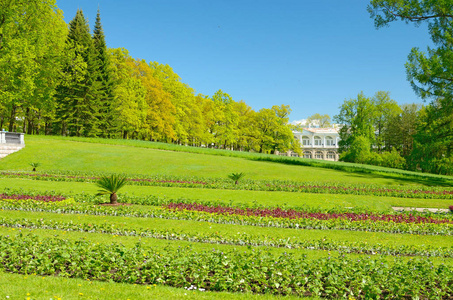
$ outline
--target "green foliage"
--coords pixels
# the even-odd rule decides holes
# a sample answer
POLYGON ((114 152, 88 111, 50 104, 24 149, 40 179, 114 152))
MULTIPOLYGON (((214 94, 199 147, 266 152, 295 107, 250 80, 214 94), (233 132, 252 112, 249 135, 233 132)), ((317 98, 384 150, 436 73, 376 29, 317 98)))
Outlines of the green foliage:
POLYGON ((413 48, 410 53, 406 65, 407 76, 415 92, 423 99, 432 101, 421 115, 415 136, 414 146, 409 156, 407 149, 403 155, 409 159, 409 168, 413 170, 421 170, 425 172, 442 172, 442 174, 452 174, 450 164, 453 146, 453 10, 450 1, 416 0, 372 0, 368 8, 371 16, 374 20, 377 29, 399 20, 417 25, 427 22, 434 48, 428 47, 426 53, 417 48, 413 48))
POLYGON ((362 136, 356 136, 352 141, 348 150, 340 155, 340 160, 348 162, 360 163, 363 164, 368 162, 370 155, 370 151, 371 145, 369 141, 366 137, 362 136))
POLYGON ((99 109, 97 116, 99 124, 100 136, 103 137, 110 137, 115 133, 116 127, 116 118, 117 114, 115 110, 114 101, 114 97, 115 83, 113 79, 112 68, 106 44, 101 22, 99 8, 98 10, 95 26, 93 32, 93 36, 92 36, 95 53, 94 61, 97 77, 93 79, 100 84, 98 88, 99 92, 97 98, 99 109))
POLYGON ((315 114, 311 116, 306 119, 306 124, 307 126, 311 125, 315 127, 323 128, 327 128, 331 127, 331 119, 329 115, 325 114, 326 115, 321 115, 318 113, 315 114))
POLYGON ((58 106, 56 113, 59 121, 53 131, 62 135, 89 136, 97 136, 99 133, 99 122, 97 117, 99 108, 98 98, 99 94, 99 82, 95 80, 99 75, 96 59, 96 54, 88 23, 83 14, 82 10, 78 10, 75 17, 69 24, 69 31, 67 39, 67 50, 71 58, 66 61, 64 69, 66 79, 59 87, 57 92, 58 106))
POLYGON ((102 176, 96 183, 97 186, 102 189, 95 195, 97 196, 106 195, 106 194, 110 195, 110 204, 116 204, 117 202, 117 194, 118 190, 122 188, 126 183, 126 177, 124 176, 112 174, 111 176, 102 176))
POLYGON ((392 168, 404 169, 406 165, 406 160, 402 157, 400 155, 396 150, 397 149, 391 149, 393 150, 389 152, 385 152, 381 154, 382 158, 382 166, 392 168))
MULTIPOLYGON (((376 114, 376 107, 372 99, 368 98, 361 92, 356 99, 345 100, 340 109, 340 113, 333 118, 338 122, 343 125, 340 130, 339 133, 341 139, 339 143, 340 151, 341 153, 347 151, 356 139, 356 138, 360 136, 367 140, 370 144, 374 142, 375 138, 374 129, 374 121, 376 114)), ((361 144, 363 139, 359 139, 361 144)), ((358 152, 356 148, 355 152, 358 152)))
POLYGON ((1 0, 0 5, 0 104, 1 128, 8 126, 8 131, 21 131, 31 133, 36 129, 39 133, 40 117, 50 115, 55 108, 54 96, 56 87, 60 81, 60 69, 62 64, 64 41, 67 30, 61 12, 57 9, 55 1, 9 1, 1 0), (16 121, 20 117, 24 118, 24 126, 20 129, 16 121))
POLYGON ((453 153, 453 134, 451 121, 453 120, 453 115, 444 116, 445 112, 436 107, 435 109, 434 104, 424 108, 419 112, 419 116, 417 124, 417 131, 414 138, 413 150, 408 158, 408 165, 411 170, 420 170, 424 172, 428 172, 449 175, 453 174, 451 164, 453 153))
POLYGON ((41 164, 38 162, 33 162, 28 165, 32 166, 34 172, 35 170, 36 172, 36 168, 40 166, 41 164))
POLYGON ((429 48, 426 55, 417 48, 413 48, 409 56, 409 60, 406 66, 408 77, 414 89, 423 98, 427 98, 442 99, 451 106, 453 91, 453 86, 452 82, 453 74, 452 54, 453 48, 453 11, 450 1, 416 0, 372 0, 368 8, 371 16, 375 21, 376 28, 380 28, 398 20, 418 25, 422 23, 428 23, 428 27, 433 43, 438 47, 433 49, 429 48))
POLYGON ((76 243, 62 239, 46 239, 33 235, 25 236, 21 234, 12 237, 1 237, 0 241, 2 270, 11 272, 34 273, 41 275, 57 275, 63 277, 78 278, 140 284, 152 284, 157 283, 172 286, 194 286, 208 290, 262 293, 281 295, 325 295, 331 298, 338 298, 341 294, 368 299, 389 295, 401 297, 432 297, 440 293, 446 296, 451 296, 453 292, 449 283, 453 277, 451 268, 443 265, 435 266, 431 263, 418 259, 407 261, 397 258, 390 262, 381 257, 356 259, 348 258, 327 258, 312 260, 297 258, 289 254, 273 255, 266 251, 213 250, 198 252, 189 248, 181 249, 159 249, 142 246, 139 242, 133 249, 118 244, 102 245, 81 241, 76 243), (33 264, 22 258, 33 256, 33 264), (239 277, 243 280, 232 280, 239 277), (400 276, 391 276, 396 273, 400 276))
POLYGON ((245 175, 245 173, 241 173, 243 172, 239 173, 232 173, 228 175, 228 178, 235 182, 236 186, 238 184, 239 180, 243 178, 245 175))

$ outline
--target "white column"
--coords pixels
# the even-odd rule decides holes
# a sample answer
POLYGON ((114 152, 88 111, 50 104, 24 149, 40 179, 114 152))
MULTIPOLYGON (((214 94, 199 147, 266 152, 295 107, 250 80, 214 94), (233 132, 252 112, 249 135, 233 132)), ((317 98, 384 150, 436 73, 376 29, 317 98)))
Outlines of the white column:
POLYGON ((2 144, 6 143, 6 135, 4 131, 0 132, 0 143, 4 143, 2 144))

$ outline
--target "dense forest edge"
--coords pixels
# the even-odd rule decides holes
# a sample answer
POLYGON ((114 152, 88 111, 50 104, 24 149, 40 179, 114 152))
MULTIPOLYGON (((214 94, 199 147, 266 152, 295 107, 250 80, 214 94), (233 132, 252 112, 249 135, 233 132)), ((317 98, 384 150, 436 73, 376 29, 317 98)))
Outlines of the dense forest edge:
MULTIPOLYGON (((81 9, 67 25, 54 0, 36 2, 0 1, 0 128, 10 131, 26 133, 30 135, 43 135, 152 141, 180 145, 268 154, 283 153, 290 151, 302 155, 302 148, 291 132, 301 127, 289 124, 290 107, 283 104, 255 111, 242 100, 237 101, 220 89, 212 96, 198 94, 176 74, 170 66, 135 58, 124 48, 107 48, 99 9, 92 32, 81 9)), ((416 13, 407 6, 395 3, 389 7, 385 1, 370 1, 368 9, 377 29, 400 19, 408 23, 428 22, 432 39, 437 48, 429 49, 427 53, 414 48, 409 56, 406 66, 408 78, 417 94, 429 102, 424 106, 413 104, 398 105, 389 92, 379 91, 371 98, 359 92, 357 98, 345 100, 334 120, 341 125, 340 159, 349 162, 448 175, 453 174, 453 156, 452 71, 448 59, 453 51, 453 23, 449 7, 442 3, 424 3, 416 13)), ((360 165, 345 167, 341 164, 286 157, 256 156, 251 157, 292 164, 363 170, 370 168, 360 165)))

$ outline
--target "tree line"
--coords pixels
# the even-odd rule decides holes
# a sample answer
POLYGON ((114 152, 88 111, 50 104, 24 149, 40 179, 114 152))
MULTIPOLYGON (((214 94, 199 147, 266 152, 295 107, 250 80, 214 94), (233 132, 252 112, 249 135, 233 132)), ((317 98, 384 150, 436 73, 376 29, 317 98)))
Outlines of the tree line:
POLYGON ((125 48, 109 49, 106 44, 99 11, 91 35, 89 24, 82 11, 78 10, 74 18, 67 25, 54 0, 36 1, 0 0, 0 128, 30 134, 136 139, 176 143, 180 144, 267 153, 284 152, 290 149, 300 152, 300 147, 294 139, 288 120, 291 109, 286 105, 275 106, 255 111, 243 101, 234 101, 230 95, 219 89, 212 97, 198 94, 175 73, 170 66, 133 58, 125 48))
POLYGON ((376 28, 386 27, 391 22, 399 21, 419 25, 426 22, 434 47, 429 47, 425 53, 418 48, 412 48, 405 66, 408 79, 414 90, 427 104, 422 107, 414 104, 399 106, 389 96, 388 92, 378 92, 374 97, 370 98, 361 93, 354 99, 346 100, 340 108, 340 112, 335 119, 345 125, 340 131, 340 145, 341 159, 345 161, 382 165, 426 172, 453 175, 453 5, 451 1, 413 0, 371 0, 367 10, 375 22, 376 28))
MULTIPOLYGON (((170 66, 133 58, 125 48, 111 49, 106 46, 99 10, 92 33, 82 11, 78 10, 74 18, 67 25, 54 0, 32 1, 0 0, 0 129, 36 134, 135 139, 266 153, 293 151, 301 153, 300 144, 293 138, 292 129, 288 122, 291 109, 287 104, 255 111, 243 101, 236 101, 220 89, 212 96, 198 94, 175 73, 170 66)), ((453 174, 453 17, 453 9, 449 1, 411 0, 371 0, 368 9, 378 28, 398 20, 416 24, 427 22, 434 47, 423 52, 416 48, 412 49, 406 64, 408 79, 419 96, 428 102, 424 107, 411 104, 399 106, 387 92, 379 92, 371 98, 361 93, 356 98, 345 101, 334 121, 342 124, 340 149, 342 160, 380 165, 445 174, 453 174)), ((319 126, 328 126, 331 119, 320 115, 314 118, 319 126)))

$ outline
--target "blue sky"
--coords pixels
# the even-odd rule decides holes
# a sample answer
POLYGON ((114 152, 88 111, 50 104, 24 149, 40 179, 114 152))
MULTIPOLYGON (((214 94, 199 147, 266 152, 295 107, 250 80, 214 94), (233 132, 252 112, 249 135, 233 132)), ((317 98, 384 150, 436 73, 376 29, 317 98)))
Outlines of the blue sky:
POLYGON ((373 21, 366 10, 368 1, 363 0, 146 0, 119 1, 115 0, 57 0, 57 6, 63 10, 66 23, 73 18, 78 8, 82 9, 93 29, 98 6, 108 47, 114 48, 125 47, 133 57, 170 65, 183 81, 200 93, 211 96, 220 89, 229 94, 237 101, 243 100, 255 110, 281 104, 290 105, 292 110, 290 121, 303 119, 315 113, 336 115, 345 99, 355 98, 360 91, 371 97, 379 90, 390 91, 392 98, 401 104, 423 102, 415 94, 406 78, 404 65, 412 46, 425 50, 430 41, 426 26, 416 27, 411 24, 395 23, 386 28, 376 30, 373 21))

